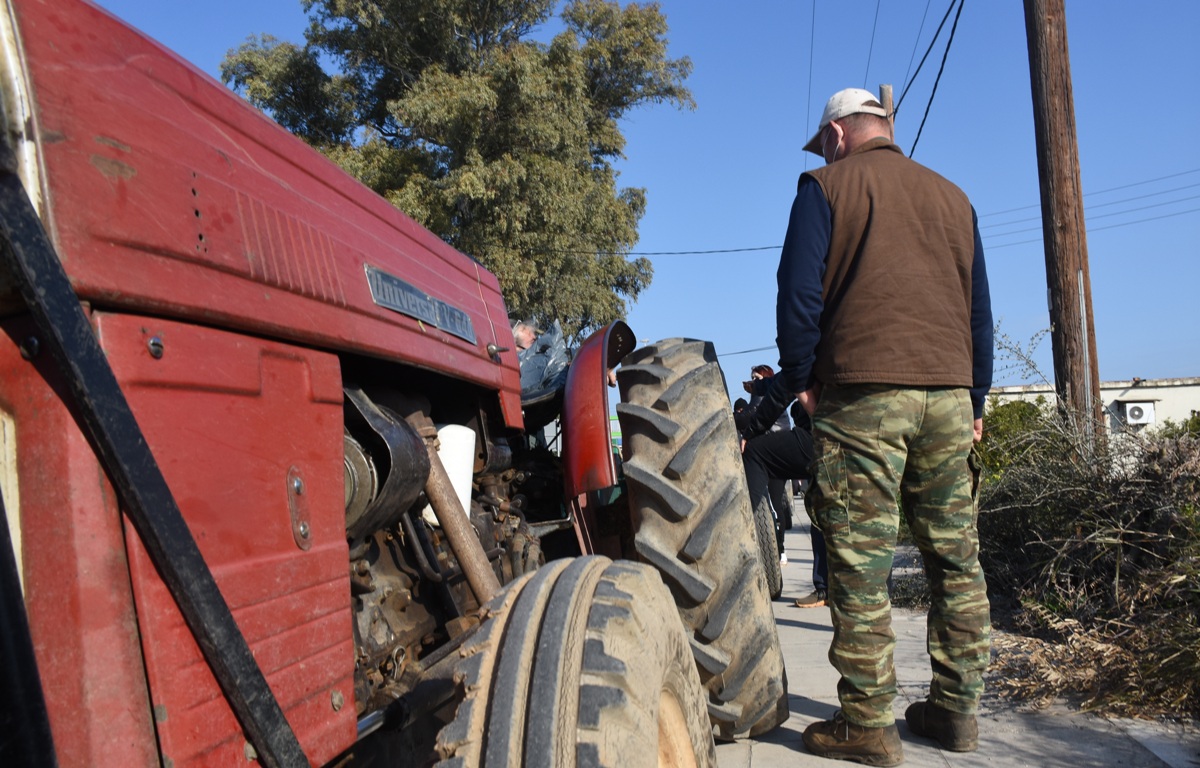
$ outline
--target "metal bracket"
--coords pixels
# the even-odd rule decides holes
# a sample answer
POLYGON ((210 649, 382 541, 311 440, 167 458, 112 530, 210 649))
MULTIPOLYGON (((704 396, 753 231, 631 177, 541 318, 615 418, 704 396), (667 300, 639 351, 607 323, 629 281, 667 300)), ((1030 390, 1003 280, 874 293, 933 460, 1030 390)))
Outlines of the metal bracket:
POLYGON ((287 473, 287 491, 292 531, 295 542, 300 549, 306 551, 311 549, 313 542, 313 532, 311 526, 310 507, 302 475, 298 467, 292 466, 287 473))

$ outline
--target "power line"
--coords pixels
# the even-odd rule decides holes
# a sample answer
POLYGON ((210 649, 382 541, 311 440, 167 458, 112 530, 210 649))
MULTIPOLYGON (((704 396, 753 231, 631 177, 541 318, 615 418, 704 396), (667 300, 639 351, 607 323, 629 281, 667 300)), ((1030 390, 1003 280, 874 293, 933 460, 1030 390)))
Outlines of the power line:
MULTIPOLYGON (((603 252, 598 255, 656 256, 663 255, 704 255, 775 250, 781 249, 782 245, 706 250, 693 250, 646 252, 632 252, 625 254, 618 254, 614 252, 603 252)), ((1154 178, 1120 185, 1101 190, 1085 193, 1085 197, 1121 190, 1200 172, 1198 168, 1154 178)), ((1090 207, 1097 208, 1127 202, 1173 191, 1178 191, 1194 187, 1199 185, 1186 185, 1176 189, 1099 204, 1090 207)), ((1041 207, 1036 204, 1029 206, 1024 206, 993 213, 979 215, 980 219, 1000 214, 1041 207)), ((1002 247, 1038 241, 1034 240, 989 247, 992 248, 1002 247)), ((1005 225, 999 223, 979 227, 982 230, 1005 225)), ((1153 219, 1144 219, 1125 223, 1116 226, 1130 225, 1153 219)), ((1025 221, 1038 220, 1039 216, 1007 223, 1021 223, 1025 221)), ((591 251, 569 251, 580 253, 594 253, 591 251)), ((1017 231, 1003 234, 1017 234, 1017 231)), ((1089 231, 1100 231, 1099 229, 1093 230, 1089 227, 1089 231)), ((1182 202, 1178 200, 1172 202, 1182 202)), ((1103 227, 1108 229, 1113 227, 1103 227)), ((1171 203, 1162 203, 1166 205, 1171 203)))
POLYGON ((770 346, 750 349, 729 353, 718 353, 718 357, 729 357, 758 352, 773 350, 777 349, 776 345, 772 345, 770 346))
MULTIPOLYGON (((1151 179, 1126 184, 1102 190, 1097 190, 1085 193, 1085 197, 1097 195, 1152 183, 1181 176, 1200 172, 1200 168, 1196 168, 1151 179)), ((1040 202, 1036 204, 1028 205, 980 215, 979 218, 984 218, 1024 210, 1040 207, 1040 202)))
POLYGON ((624 254, 614 252, 572 251, 558 251, 561 252, 584 253, 597 253, 597 255, 661 256, 668 255, 704 255, 747 252, 771 250, 778 250, 783 246, 777 245, 771 246, 749 247, 738 248, 684 251, 635 252, 624 254))
POLYGON ((900 106, 932 50, 957 0, 952 0, 936 31, 932 40, 915 72, 913 74, 912 79, 908 81, 899 99, 893 109, 894 113, 898 113, 900 106))
MULTIPOLYGON (((1153 208, 1163 208, 1167 205, 1173 205, 1200 198, 1200 194, 1191 194, 1187 197, 1178 197, 1173 200, 1165 200, 1161 203, 1155 203, 1151 205, 1142 205, 1137 208, 1128 208, 1122 211, 1113 211, 1109 214, 1091 214, 1087 216, 1087 221, 1091 221, 1095 218, 1107 218, 1111 216, 1122 216, 1137 211, 1144 211, 1153 208)), ((1139 194, 1140 196, 1092 206, 1093 209, 1102 208, 1106 205, 1118 205, 1150 197, 1154 197, 1153 194, 1139 194)), ((1200 184, 1195 184, 1191 186, 1200 186, 1200 184)))
MULTIPOLYGON (((725 249, 684 251, 636 252, 627 253, 583 251, 556 251, 570 253, 584 253, 608 256, 616 255, 631 256, 692 255, 704 255, 774 250, 782 249, 782 245, 725 249)), ((1145 218, 1102 227, 1088 227, 1089 232, 1100 231, 1147 222, 1195 211, 1200 209, 1188 209, 1188 210, 1157 217, 1145 218)), ((1129 213, 1134 211, 1160 207, 1188 200, 1200 198, 1200 196, 1193 196, 1154 205, 1094 216, 1087 219, 1104 218, 1129 213)), ((1040 240, 1028 240, 1014 243, 1007 243, 996 245, 989 245, 988 250, 1039 241, 1040 240)), ((1000 237, 1036 230, 1040 227, 1033 227, 995 235, 992 237, 1000 237)))
MULTIPOLYGON (((812 7, 810 27, 810 58, 808 72, 808 92, 806 98, 806 131, 805 135, 810 135, 811 124, 812 86, 812 78, 815 44, 815 18, 816 0, 812 0, 812 7)), ((807 160, 808 153, 801 152, 805 157, 805 168, 807 168, 807 160)))
POLYGON ((1184 171, 1157 178, 1118 186, 1102 190, 1097 190, 1086 194, 1097 195, 1115 191, 1119 191, 1130 187, 1143 185, 1157 181, 1163 180, 1189 174, 1200 172, 1200 169, 1191 169, 1193 170, 1184 171))
MULTIPOLYGON (((915 55, 918 48, 920 39, 932 0, 927 0, 926 5, 914 44, 907 70, 903 81, 906 86, 904 90, 907 91, 907 85, 909 82, 909 75, 912 71, 912 66, 915 55)), ((897 104, 893 111, 899 106, 897 104)))
POLYGON ((1112 212, 1103 214, 1089 215, 1085 217, 1088 222, 1092 220, 1124 215, 1129 213, 1163 207, 1190 200, 1200 199, 1200 195, 1194 195, 1169 201, 1112 212))
POLYGON ((1142 223, 1169 218, 1180 215, 1200 211, 1200 208, 1193 208, 1159 216, 1140 219, 1136 221, 1119 223, 1101 227, 1091 228, 1088 230, 1093 232, 1106 230, 1126 226, 1132 224, 1142 223))
MULTIPOLYGON (((1101 208, 1124 204, 1130 202, 1194 188, 1200 187, 1200 183, 1187 185, 1157 192, 1087 206, 1088 213, 1086 219, 1093 219, 1116 214, 1092 214, 1091 211, 1101 208)), ((981 231, 1033 221, 1041 221, 1041 216, 1033 216, 1015 220, 980 226, 981 231)), ((1196 198, 1186 197, 1163 202, 1157 205, 1164 206, 1196 198)), ((1138 209, 1129 209, 1117 213, 1128 213, 1138 209)))
MULTIPOLYGON (((1200 207, 1158 216, 1141 219, 1137 221, 1115 224, 1102 227, 1089 228, 1090 232, 1100 231, 1117 228, 1133 224, 1141 223, 1169 218, 1189 213, 1200 212, 1200 207)), ((776 345, 756 348, 729 353, 718 353, 718 357, 729 357, 777 349, 776 345)), ((1041 238, 997 245, 989 245, 987 250, 992 251, 1003 248, 1041 242, 1041 238)))
POLYGON ((947 44, 935 82, 915 139, 909 154, 910 159, 914 154, 932 105, 948 56, 965 2, 965 0, 959 0, 958 10, 950 31, 947 44))
POLYGON ((1161 195, 1193 188, 1200 187, 1200 183, 1183 186, 1161 191, 1131 197, 1105 203, 1092 204, 1088 207, 1093 210, 1099 208, 1117 205, 1127 202, 1154 197, 1161 195))
MULTIPOLYGON (((1118 223, 1100 227, 1088 227, 1088 233, 1112 229, 1164 219, 1195 212, 1200 211, 1200 208, 1193 208, 1153 217, 1142 218, 1134 221, 1118 223)), ((1026 244, 1041 242, 1041 238, 1038 238, 1016 242, 999 244, 996 245, 989 244, 987 250, 992 251, 1003 248, 1026 244)), ((1032 231, 1037 227, 1029 230, 1021 230, 1022 232, 1027 231, 1032 231)), ((1008 234, 1017 234, 1017 232, 1013 232, 1008 234)))
MULTIPOLYGON (((1108 203, 1098 203, 1086 206, 1088 211, 1093 211, 1099 208, 1107 208, 1111 205, 1120 205, 1124 203, 1131 203, 1135 200, 1145 200, 1146 198, 1157 197, 1161 194, 1168 194, 1185 190, 1192 190, 1196 187, 1200 187, 1200 184, 1187 184, 1180 187, 1175 187, 1159 192, 1152 192, 1145 194, 1136 194, 1132 197, 1123 198, 1119 200, 1112 200, 1108 203)), ((1043 221, 1041 216, 1027 216, 1023 218, 1016 218, 1012 221, 1004 221, 993 224, 986 224, 978 229, 981 233, 985 229, 994 229, 998 227, 1007 227, 1011 224, 1023 224, 1028 221, 1043 221)), ((1193 198, 1181 198, 1174 200, 1167 200, 1159 205, 1168 205, 1193 198)), ((1095 217, 1088 214, 1089 219, 1095 217)))
POLYGON ((864 75, 863 88, 866 89, 872 55, 877 27, 880 5, 880 0, 877 0, 877 4, 873 23, 872 32, 868 53, 866 68, 864 75))
MULTIPOLYGON (((649 251, 634 251, 626 252, 571 249, 542 249, 558 253, 589 254, 601 256, 666 256, 705 255, 780 250, 782 245, 699 250, 649 251)), ((1132 182, 1084 194, 1084 198, 1140 186, 1200 172, 1200 167, 1141 181, 1132 182)), ((1106 207, 1199 187, 1200 183, 1196 183, 1088 206, 1089 210, 1106 207)), ((1166 206, 1195 199, 1200 196, 1189 196, 1152 205, 1104 214, 1086 214, 1086 221, 1166 206)), ((1040 220, 1040 217, 1029 217, 1012 221, 981 225, 981 232, 999 227, 1040 220)), ((1142 223, 1176 215, 1170 214, 1166 216, 1137 220, 1099 228, 1089 227, 1089 232, 1142 223)), ((1036 204, 985 214, 979 214, 980 220, 991 216, 1041 207, 1036 204)), ((1038 230, 1040 226, 1001 233, 993 233, 988 237, 1000 237, 1038 230)), ((1037 239, 997 245, 989 245, 989 249, 1005 247, 1039 241, 1037 239)))

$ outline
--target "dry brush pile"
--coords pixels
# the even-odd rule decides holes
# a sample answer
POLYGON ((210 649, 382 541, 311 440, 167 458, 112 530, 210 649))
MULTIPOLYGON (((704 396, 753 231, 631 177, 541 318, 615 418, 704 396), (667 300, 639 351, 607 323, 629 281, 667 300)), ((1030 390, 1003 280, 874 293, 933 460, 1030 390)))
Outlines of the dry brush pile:
POLYGON ((989 431, 980 447, 985 466, 979 522, 982 558, 999 629, 990 683, 1004 693, 1037 703, 1063 696, 1078 700, 1083 708, 1127 716, 1200 718, 1200 417, 1150 433, 1123 432, 1095 444, 1044 403, 1011 403, 989 407, 989 431))

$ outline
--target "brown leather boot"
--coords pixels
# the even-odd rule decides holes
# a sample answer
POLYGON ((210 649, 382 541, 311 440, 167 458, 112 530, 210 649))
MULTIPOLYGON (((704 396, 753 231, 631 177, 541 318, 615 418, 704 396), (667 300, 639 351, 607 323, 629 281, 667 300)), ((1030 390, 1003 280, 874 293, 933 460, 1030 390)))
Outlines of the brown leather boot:
POLYGON ((937 740, 945 750, 957 752, 966 752, 975 751, 978 747, 978 729, 976 716, 952 712, 928 701, 921 701, 908 706, 905 716, 909 728, 915 735, 937 740))
POLYGON ((897 727, 893 724, 885 727, 868 727, 856 725, 846 720, 840 709, 831 720, 811 724, 803 732, 803 740, 810 753, 824 758, 849 761, 871 766, 897 766, 905 760, 897 727))

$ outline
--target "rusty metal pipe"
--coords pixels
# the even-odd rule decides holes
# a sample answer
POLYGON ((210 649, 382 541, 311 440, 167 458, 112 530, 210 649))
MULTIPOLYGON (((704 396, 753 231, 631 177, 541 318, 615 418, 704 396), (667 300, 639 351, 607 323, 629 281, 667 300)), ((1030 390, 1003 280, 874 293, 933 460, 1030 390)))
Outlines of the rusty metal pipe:
POLYGON ((425 488, 426 494, 437 519, 478 603, 482 605, 499 592, 500 585, 483 548, 453 487, 447 472, 433 443, 427 440, 430 470, 425 488))

